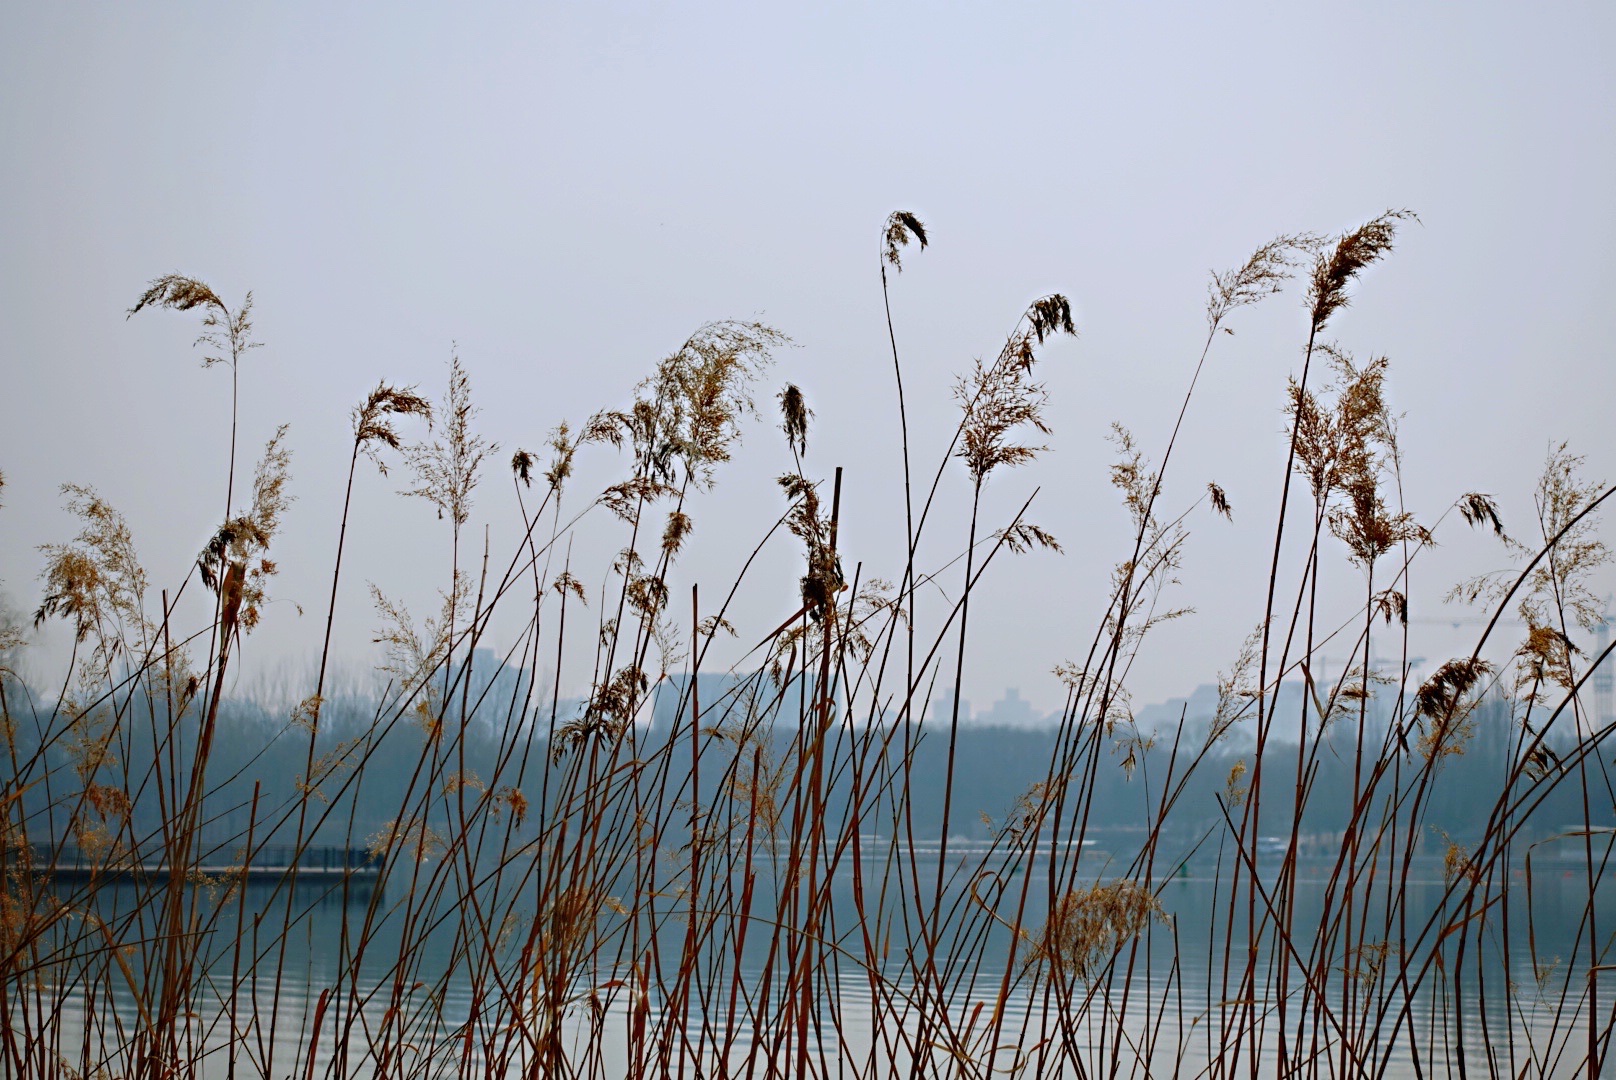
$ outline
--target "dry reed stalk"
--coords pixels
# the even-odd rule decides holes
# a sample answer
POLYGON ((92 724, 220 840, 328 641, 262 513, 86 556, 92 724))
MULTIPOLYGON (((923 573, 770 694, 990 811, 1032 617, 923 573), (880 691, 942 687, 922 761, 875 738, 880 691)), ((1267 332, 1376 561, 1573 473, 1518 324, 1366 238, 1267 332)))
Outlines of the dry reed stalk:
MULTIPOLYGON (((548 469, 526 450, 511 459, 521 533, 506 555, 490 534, 478 569, 459 546, 490 444, 476 429, 469 378, 456 356, 436 438, 405 448, 393 424, 431 406, 382 382, 358 409, 315 691, 281 720, 297 749, 280 784, 272 746, 243 761, 217 733, 239 722, 223 690, 263 604, 288 470, 280 435, 269 445, 248 512, 227 515, 196 565, 217 598, 211 624, 181 632, 165 591, 159 619, 145 614, 147 584, 123 520, 88 488, 67 489, 83 531, 49 550, 39 618, 64 616, 80 648, 53 704, 26 690, 4 661, 21 636, 0 630, 0 707, 15 779, 1 788, 0 1053, 11 1070, 195 1075, 211 1053, 245 1074, 805 1075, 906 1070, 922 1075, 1158 1073, 1202 1053, 1205 1074, 1384 1075, 1398 1062, 1516 1074, 1563 1060, 1597 1071, 1611 1028, 1600 1003, 1604 802, 1616 796, 1584 695, 1609 650, 1586 650, 1604 548, 1593 522, 1613 490, 1583 481, 1570 451, 1552 452, 1537 493, 1538 533, 1529 546, 1507 533, 1492 497, 1472 492, 1454 504, 1464 522, 1500 537, 1520 568, 1462 587, 1494 612, 1475 649, 1418 682, 1408 673, 1410 578, 1434 539, 1405 505, 1384 359, 1361 365, 1319 336, 1408 216, 1393 212, 1341 237, 1283 236, 1211 281, 1205 339, 1158 465, 1119 427, 1112 474, 1131 534, 1085 649, 1058 670, 1067 701, 1030 790, 961 846, 969 767, 958 694, 998 556, 1061 547, 1021 509, 1001 523, 981 519, 986 480, 1037 456, 1047 401, 1031 370, 1049 338, 1074 332, 1069 303, 1055 295, 1032 304, 992 363, 978 363, 956 387, 962 414, 923 501, 913 500, 907 405, 885 271, 926 228, 904 212, 887 219, 879 250, 903 437, 905 536, 896 589, 877 583, 842 535, 839 468, 828 505, 805 469, 811 408, 794 383, 780 393, 786 503, 711 612, 692 584, 689 626, 672 613, 686 555, 705 541, 694 500, 738 451, 759 378, 783 336, 755 323, 710 323, 659 364, 626 405, 552 434, 548 469), (1220 686, 1219 711, 1204 730, 1143 731, 1130 707, 1131 668, 1155 626, 1182 613, 1171 601, 1193 509, 1234 517, 1222 486, 1179 508, 1167 483, 1185 418, 1221 329, 1300 269, 1307 278, 1308 347, 1287 396, 1291 428, 1262 621, 1220 686), (357 459, 399 448, 453 534, 442 608, 424 623, 376 593, 390 691, 358 713, 326 677, 357 459), (802 545, 790 614, 710 692, 715 640, 729 625, 753 560, 779 538, 802 545), (329 890, 344 910, 332 976, 295 971, 318 843, 371 836, 382 879, 367 895, 350 875, 329 890), (1543 954, 1544 852, 1573 847, 1585 900, 1567 909, 1572 967, 1543 954), (957 456, 971 481, 970 523, 955 559, 922 568, 920 543, 946 500, 940 477, 957 456), (1487 813, 1445 853, 1428 850, 1460 771, 1486 760, 1487 813), (580 450, 623 449, 622 469, 569 521, 560 510, 580 450), (1103 867, 1083 849, 1112 820, 1115 791, 1138 792, 1140 832, 1103 867), (131 884, 130 902, 112 911, 118 862, 156 849, 177 873, 131 884), (1544 974, 1531 1013, 1492 956, 1498 936, 1544 974), (1527 625, 1513 660, 1492 669, 1480 652, 1507 609, 1527 625), (593 661, 590 690, 576 716, 560 703, 562 666, 593 661), (82 887, 45 878, 72 840, 96 863, 82 887), (499 611, 523 627, 492 666, 477 656, 499 611), (270 903, 249 898, 253 862, 285 849, 270 903), (553 662, 556 683, 495 690, 508 667, 533 669, 553 662), (1191 871, 1210 900, 1198 925, 1175 906, 1191 871), (1529 833, 1544 813, 1576 811, 1578 825, 1554 840, 1529 833), (1298 477, 1313 500, 1299 528, 1284 507, 1298 477), (918 709, 951 677, 955 702, 928 720, 918 709), (1325 613, 1337 575, 1358 595, 1350 611, 1325 613), (1403 667, 1387 678, 1373 668, 1389 634, 1403 667), (238 869, 202 875, 205 853, 224 848, 238 869), (212 658, 192 676, 184 649, 201 638, 212 658), (959 582, 941 603, 920 600, 943 573, 959 582), (1324 648, 1353 657, 1324 679, 1324 648), (75 1031, 77 1002, 104 1015, 75 1031), (1524 846, 1524 887, 1509 876, 1524 846), (1299 744, 1276 735, 1294 717, 1299 744)), ((200 283, 171 275, 135 305, 203 311, 212 362, 238 364, 251 324, 200 283)))

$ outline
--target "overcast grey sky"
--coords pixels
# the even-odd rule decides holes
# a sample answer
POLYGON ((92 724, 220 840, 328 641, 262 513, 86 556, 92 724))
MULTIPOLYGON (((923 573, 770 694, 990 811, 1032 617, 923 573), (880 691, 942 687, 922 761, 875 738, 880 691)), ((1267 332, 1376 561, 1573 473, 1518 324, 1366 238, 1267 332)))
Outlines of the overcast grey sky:
MULTIPOLYGON (((560 421, 624 402, 635 382, 705 319, 759 317, 795 338, 762 389, 799 382, 817 413, 808 466, 820 476, 847 467, 844 544, 868 574, 897 577, 903 544, 894 396, 875 253, 887 212, 911 209, 931 228, 932 248, 909 256, 892 294, 920 462, 935 464, 952 426, 951 375, 996 349, 1029 299, 1056 289, 1072 297, 1082 337, 1047 352, 1052 451, 1034 466, 992 480, 989 514, 1002 517, 1038 486, 1032 517, 1062 538, 1068 553, 1007 563, 978 614, 967 692, 982 705, 1011 684, 1042 708, 1060 697, 1048 668, 1086 646, 1126 524, 1107 482, 1109 422, 1124 422, 1157 457, 1202 340, 1205 279, 1280 231, 1346 229, 1391 206, 1419 212, 1390 260, 1367 275, 1331 331, 1358 356, 1390 355, 1392 402, 1404 412, 1408 505, 1429 522, 1467 489, 1497 492, 1510 524, 1526 522, 1532 479, 1551 440, 1569 439, 1595 476, 1616 476, 1610 319, 1616 272, 1616 7, 1599 4, 850 4, 746 5, 19 5, 0 10, 0 471, 0 577, 15 607, 38 604, 39 544, 71 536, 56 487, 90 483, 127 515, 157 587, 175 587, 220 515, 229 376, 199 368, 191 316, 124 313, 150 278, 172 270, 203 278, 232 304, 253 289, 263 347, 242 368, 242 452, 249 460, 278 423, 290 422, 296 504, 278 548, 280 603, 249 645, 249 666, 302 665, 315 650, 337 526, 351 406, 381 377, 440 394, 453 342, 472 374, 484 431, 502 444, 473 518, 508 544, 514 507, 506 459, 560 421)), ((1306 332, 1297 289, 1237 318, 1215 348, 1166 496, 1177 511, 1217 480, 1235 503, 1235 523, 1193 514, 1181 600, 1200 609, 1149 646, 1136 674, 1143 699, 1187 692, 1227 663, 1258 615, 1284 452, 1281 407, 1306 332)), ((373 659, 366 580, 418 605, 446 580, 448 529, 372 473, 361 478, 338 636, 347 663, 373 659)), ((722 589, 781 505, 771 479, 790 463, 777 431, 756 423, 743 456, 698 507, 695 547, 674 588, 722 589)), ((1420 613, 1461 573, 1498 564, 1488 543, 1445 527, 1443 546, 1412 590, 1420 613)), ((742 614, 761 633, 790 612, 797 553, 783 543, 770 551, 742 614)), ((964 538, 953 509, 928 557, 945 560, 964 538)), ((595 448, 574 497, 609 474, 610 454, 595 448)), ((955 508, 968 490, 957 462, 944 491, 955 508)), ((1458 648, 1438 635, 1417 649, 1458 648)))

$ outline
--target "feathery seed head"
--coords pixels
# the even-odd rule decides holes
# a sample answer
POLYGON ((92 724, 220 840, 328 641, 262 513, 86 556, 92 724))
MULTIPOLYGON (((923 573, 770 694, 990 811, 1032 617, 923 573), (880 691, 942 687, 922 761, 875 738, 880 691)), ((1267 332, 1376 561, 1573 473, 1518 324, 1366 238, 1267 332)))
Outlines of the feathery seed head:
POLYGON ((1256 250, 1241 267, 1221 273, 1214 272, 1208 288, 1207 320, 1211 329, 1220 327, 1225 317, 1234 310, 1257 302, 1280 291, 1304 255, 1320 251, 1324 240, 1315 234, 1299 233, 1279 236, 1256 250))
POLYGON ((882 238, 883 245, 882 258, 884 265, 889 265, 901 273, 901 249, 909 244, 911 238, 917 241, 923 251, 929 242, 925 226, 914 214, 904 211, 895 211, 887 218, 882 238))
POLYGON ((1063 982, 1073 978, 1088 981, 1099 975, 1110 960, 1129 941, 1145 930, 1152 920, 1167 922, 1166 914, 1157 897, 1147 888, 1129 879, 1119 879, 1108 884, 1069 891, 1054 904, 1043 928, 1033 937, 1029 965, 1043 968, 1050 977, 1063 982))
POLYGON ((782 428, 787 438, 788 447, 792 447, 799 456, 806 454, 806 439, 809 422, 813 416, 813 412, 806 404, 803 392, 794 384, 788 383, 778 396, 782 414, 782 428))
POLYGON ((1016 554, 1024 554, 1036 547, 1052 551, 1060 555, 1064 550, 1054 535, 1037 525, 1024 522, 1018 522, 995 533, 996 537, 1004 542, 1006 547, 1016 554))
POLYGON ((154 280, 126 314, 126 319, 148 307, 159 307, 179 311, 201 308, 203 332, 194 343, 207 346, 214 351, 203 357, 204 368, 225 362, 234 366, 244 352, 259 346, 251 339, 253 294, 248 291, 238 311, 232 313, 209 286, 197 280, 177 274, 169 274, 154 280))
POLYGON ((1461 497, 1457 504, 1464 521, 1473 527, 1490 526, 1496 535, 1501 538, 1506 537, 1495 499, 1490 495, 1472 491, 1461 497))
POLYGON ((414 443, 405 450, 406 459, 416 473, 416 485, 401 494, 424 498, 436 506, 440 520, 447 513, 456 529, 468 521, 479 470, 486 457, 498 450, 497 446, 472 430, 471 423, 478 411, 472 403, 469 377, 455 351, 451 356, 449 384, 445 399, 437 413, 443 420, 444 438, 414 443))
POLYGON ((686 539, 693 528, 693 522, 689 515, 680 510, 675 510, 669 513, 662 540, 662 549, 670 559, 679 553, 686 539))
POLYGON ((228 309, 209 286, 195 279, 174 273, 154 279, 126 314, 127 319, 150 305, 178 311, 187 311, 199 306, 212 308, 221 316, 228 316, 228 309))
POLYGON ((1035 301, 1028 309, 1026 317, 1040 344, 1057 332, 1076 337, 1077 333, 1073 320, 1069 300, 1063 294, 1051 294, 1035 301))
POLYGON ((196 564, 204 585, 224 597, 230 632, 248 632, 256 627, 266 598, 266 579, 279 570, 267 553, 286 509, 294 498, 285 490, 289 482, 290 451, 283 444, 289 426, 281 425, 270 439, 253 475, 253 500, 248 511, 224 522, 197 557, 196 564))
POLYGON ((430 427, 432 420, 432 409, 430 403, 416 392, 415 387, 395 388, 382 381, 351 414, 356 448, 372 461, 382 475, 386 475, 388 469, 379 454, 379 446, 383 445, 395 450, 401 449, 400 438, 390 419, 397 416, 415 416, 426 420, 430 427))
POLYGON ((570 477, 573 467, 573 459, 580 442, 589 440, 582 438, 573 438, 568 424, 563 421, 550 434, 548 442, 553 454, 551 464, 545 473, 545 478, 552 491, 559 496, 562 492, 566 480, 570 477))
POLYGON ((1407 210, 1389 210, 1356 229, 1339 237, 1332 249, 1319 251, 1316 255, 1307 297, 1313 332, 1319 332, 1335 312, 1349 303, 1346 286, 1364 269, 1390 252, 1399 226, 1404 221, 1418 221, 1416 215, 1407 210))
POLYGON ((511 459, 511 466, 516 479, 525 486, 531 486, 531 472, 535 463, 535 458, 530 452, 524 449, 518 449, 511 459))
POLYGON ((1415 694, 1416 713, 1424 722, 1420 743, 1420 750, 1428 760, 1447 755, 1463 754, 1466 741, 1473 729, 1468 719, 1476 703, 1467 699, 1476 684, 1494 669, 1488 661, 1471 658, 1458 658, 1445 663, 1425 681, 1415 694))

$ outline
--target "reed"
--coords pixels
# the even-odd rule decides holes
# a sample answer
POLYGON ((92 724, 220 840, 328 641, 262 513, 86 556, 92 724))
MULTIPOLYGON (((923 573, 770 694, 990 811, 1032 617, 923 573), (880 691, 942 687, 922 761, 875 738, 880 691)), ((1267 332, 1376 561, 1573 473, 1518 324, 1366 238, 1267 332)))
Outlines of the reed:
POLYGON ((1091 636, 1053 672, 1066 697, 1057 727, 1032 736, 1021 795, 1003 805, 978 805, 976 744, 958 701, 927 717, 936 687, 965 682, 981 605, 1006 559, 1062 554, 1023 490, 1008 518, 988 521, 983 494, 1044 453, 1049 394, 1035 376, 1054 340, 1078 335, 1068 299, 1047 294, 1022 312, 1002 345, 952 383, 959 418, 929 476, 912 458, 907 389, 888 272, 936 239, 912 213, 889 216, 877 245, 902 453, 904 536, 866 551, 847 548, 840 464, 810 458, 815 410, 797 383, 767 389, 783 333, 757 322, 710 322, 659 362, 625 400, 511 457, 515 540, 474 554, 464 542, 498 446, 479 430, 470 373, 455 354, 441 402, 384 381, 357 405, 317 669, 280 716, 226 696, 270 592, 293 462, 279 427, 246 486, 236 483, 237 379, 253 341, 250 295, 233 311, 209 285, 175 274, 156 279, 133 306, 200 315, 207 360, 233 372, 224 517, 183 581, 153 586, 123 517, 89 486, 62 489, 80 532, 46 548, 35 624, 65 619, 74 639, 67 675, 50 689, 17 674, 29 635, 14 618, 0 628, 0 702, 10 774, 0 786, 0 1055, 6 1075, 96 1077, 728 1076, 1598 1075, 1612 1036, 1607 869, 1616 803, 1607 757, 1613 727, 1591 694, 1610 655, 1594 578, 1610 561, 1599 517, 1612 492, 1564 445, 1549 452, 1527 527, 1507 529, 1493 496, 1467 491, 1430 522, 1406 505, 1388 359, 1359 360, 1323 334, 1413 215, 1393 210, 1339 236, 1285 234, 1210 281, 1206 329, 1158 460, 1118 425, 1110 473, 1129 532, 1091 636), (1191 525, 1241 520, 1219 483, 1169 481, 1198 385, 1216 375, 1236 316, 1299 279, 1301 363, 1280 396, 1288 423, 1255 630, 1230 648, 1211 719, 1148 729, 1135 716, 1129 676, 1157 627, 1187 612, 1174 598, 1191 525), (422 620, 372 585, 381 681, 369 696, 333 690, 334 629, 360 457, 409 472, 403 495, 427 500, 451 533, 438 611, 422 620), (724 587, 685 588, 677 566, 704 534, 692 495, 713 490, 745 439, 767 433, 758 401, 775 407, 788 461, 776 504, 752 520, 757 546, 724 587), (1455 586, 1487 621, 1472 650, 1412 677, 1408 582, 1431 567, 1440 537, 1462 527, 1491 534, 1508 567, 1455 586), (797 610, 775 627, 734 625, 760 551, 798 545, 797 610), (579 454, 619 462, 619 474, 579 502, 572 489, 579 454), (213 593, 211 620, 182 626, 178 598, 196 586, 213 593), (524 627, 501 656, 485 649, 496 612, 524 627), (1523 635, 1507 663, 1483 658, 1496 633, 1518 623, 1523 635), (590 669, 588 694, 563 703, 560 671, 590 669), (1320 592, 1342 581, 1359 597, 1343 619, 1320 592), (969 481, 965 504, 948 508, 950 469, 969 481), (720 667, 720 636, 748 650, 720 667), (1327 678, 1324 650, 1352 659, 1327 678))

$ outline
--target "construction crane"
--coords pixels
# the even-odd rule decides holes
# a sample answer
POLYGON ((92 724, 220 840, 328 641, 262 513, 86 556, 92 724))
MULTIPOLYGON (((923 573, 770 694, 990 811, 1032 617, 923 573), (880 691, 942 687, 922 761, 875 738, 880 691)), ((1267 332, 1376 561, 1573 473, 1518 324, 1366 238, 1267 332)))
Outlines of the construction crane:
POLYGON ((1596 723, 1599 728, 1604 728, 1616 720, 1616 710, 1613 706, 1613 674, 1611 661, 1600 663, 1610 645, 1610 637, 1612 597, 1606 597, 1605 611, 1595 631, 1595 645, 1594 660, 1598 665, 1593 672, 1594 704, 1596 723))
MULTIPOLYGON (((1594 715, 1597 727, 1604 727, 1616 720, 1616 673, 1613 662, 1598 663, 1592 676, 1594 715)), ((1610 646, 1611 626, 1616 619, 1612 612, 1616 597, 1607 596, 1604 606, 1604 614, 1594 630, 1594 646, 1591 658, 1596 663, 1610 646)), ((1488 618, 1470 615, 1411 618, 1408 622, 1427 625, 1446 625, 1456 630, 1463 626, 1487 626, 1492 620, 1488 618)), ((1496 625, 1518 627, 1528 625, 1522 620, 1500 618, 1496 625)))

